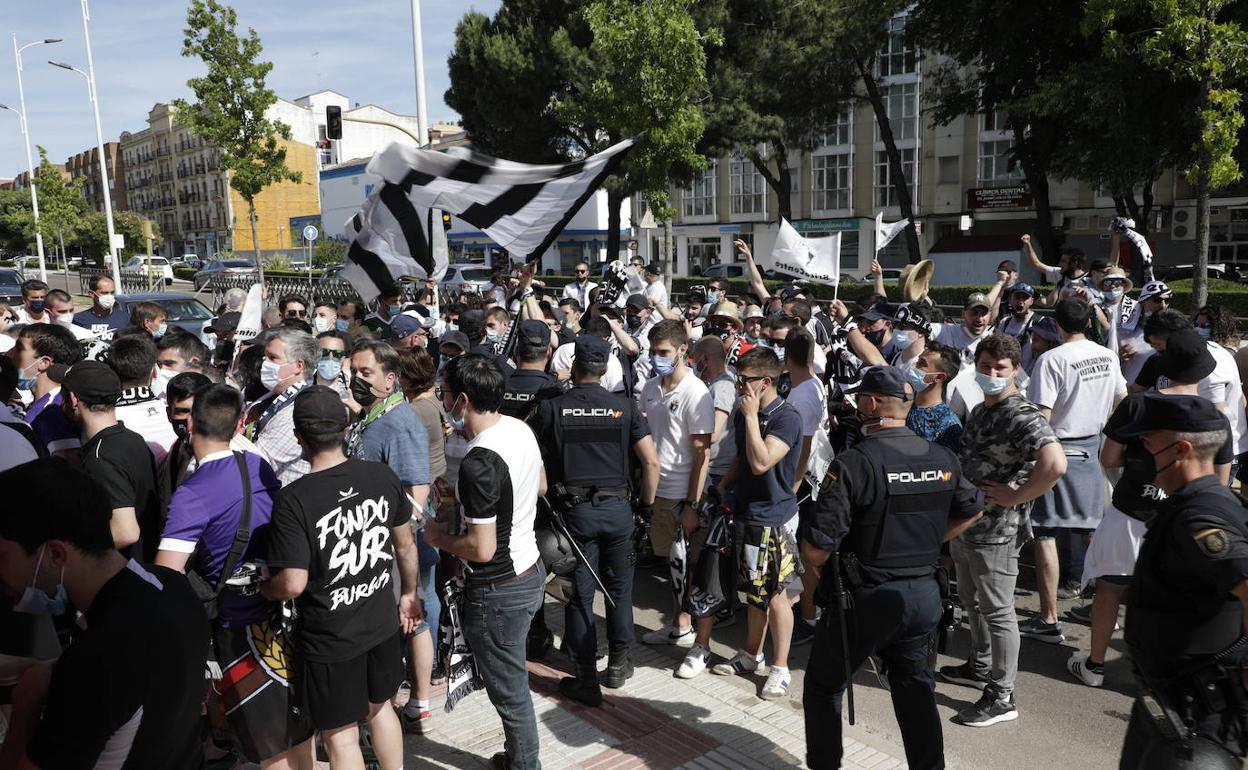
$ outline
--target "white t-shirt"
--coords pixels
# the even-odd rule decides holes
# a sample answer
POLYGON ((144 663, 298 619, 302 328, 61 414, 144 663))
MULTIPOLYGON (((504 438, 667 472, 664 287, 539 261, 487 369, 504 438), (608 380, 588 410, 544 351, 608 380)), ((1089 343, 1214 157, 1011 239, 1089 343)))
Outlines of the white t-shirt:
MULTIPOLYGON (((1236 455, 1248 450, 1248 417, 1245 413, 1240 375, 1233 355, 1219 344, 1208 340, 1206 344, 1215 361, 1215 369, 1198 384, 1198 394, 1216 405, 1227 417, 1231 428, 1233 445, 1236 455)), ((1158 379, 1158 387, 1166 387, 1170 381, 1164 376, 1158 379)))
POLYGON ((1027 397, 1037 405, 1051 409, 1050 423, 1058 438, 1075 438, 1100 434, 1113 408, 1115 397, 1126 395, 1126 384, 1120 370, 1117 357, 1101 345, 1085 339, 1065 343, 1043 354, 1037 359, 1027 391, 1027 397))
POLYGON ((932 325, 931 339, 961 352, 963 368, 973 367, 975 350, 981 340, 994 333, 991 325, 986 326, 984 332, 977 337, 972 335, 964 324, 937 323, 932 325))
MULTIPOLYGON (((624 382, 621 364, 613 349, 612 354, 608 359, 606 372, 599 382, 600 386, 610 392, 624 392, 624 382)), ((575 343, 568 343, 558 347, 552 356, 551 371, 570 370, 575 359, 575 343)))
POLYGON ((682 379, 667 393, 663 392, 661 376, 647 380, 641 391, 639 401, 642 414, 646 417, 657 448, 660 471, 658 495, 667 499, 680 500, 687 498, 693 456, 690 436, 695 435, 710 435, 714 433, 715 415, 714 401, 707 386, 690 371, 686 371, 682 379))
POLYGON ((644 293, 648 300, 653 300, 665 307, 669 305, 668 300, 668 292, 662 280, 658 280, 647 284, 644 293))
POLYGON ((128 429, 140 435, 146 442, 153 455, 156 467, 161 467, 177 438, 167 416, 165 403, 161 398, 141 396, 132 403, 120 403, 116 408, 116 419, 128 429))

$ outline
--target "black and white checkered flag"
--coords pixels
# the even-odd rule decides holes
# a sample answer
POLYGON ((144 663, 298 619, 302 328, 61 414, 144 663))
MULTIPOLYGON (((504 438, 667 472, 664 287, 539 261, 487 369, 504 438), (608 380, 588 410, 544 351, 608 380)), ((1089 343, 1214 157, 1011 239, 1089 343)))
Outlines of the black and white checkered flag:
POLYGON ((350 281, 364 299, 374 298, 382 287, 402 276, 441 278, 447 268, 448 252, 440 215, 445 211, 480 229, 502 248, 529 261, 541 256, 603 180, 612 173, 635 143, 630 138, 586 159, 559 165, 530 165, 495 159, 460 147, 437 151, 393 144, 373 157, 366 170, 383 181, 367 198, 362 208, 346 225, 347 236, 352 241, 341 277, 350 281))

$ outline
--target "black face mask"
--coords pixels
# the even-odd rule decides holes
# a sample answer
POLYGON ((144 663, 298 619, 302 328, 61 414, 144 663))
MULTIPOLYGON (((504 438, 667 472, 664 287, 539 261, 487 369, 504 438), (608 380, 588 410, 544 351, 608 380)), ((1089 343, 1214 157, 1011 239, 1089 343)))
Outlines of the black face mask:
POLYGON ((864 337, 873 345, 878 348, 882 348, 884 341, 884 337, 887 331, 888 330, 882 328, 873 331, 864 333, 864 337))
POLYGON ((351 381, 350 390, 353 399, 363 407, 368 408, 377 400, 377 396, 373 393, 371 385, 361 377, 356 377, 351 381))
POLYGON ((188 422, 185 418, 181 420, 171 420, 171 425, 176 436, 180 439, 185 442, 190 440, 188 422))

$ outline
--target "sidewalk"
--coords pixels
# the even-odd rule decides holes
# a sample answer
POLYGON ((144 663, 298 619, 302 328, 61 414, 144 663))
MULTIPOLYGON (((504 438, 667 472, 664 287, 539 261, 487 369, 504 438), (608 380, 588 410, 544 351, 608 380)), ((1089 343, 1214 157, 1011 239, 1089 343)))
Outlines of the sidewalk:
MULTIPOLYGON (((590 708, 557 694, 557 681, 566 673, 562 655, 554 650, 543 663, 529 663, 530 680, 537 717, 543 770, 615 770, 647 768, 651 770, 734 770, 738 768, 804 768, 805 745, 803 716, 799 700, 765 701, 756 697, 766 677, 721 677, 708 672, 690 681, 674 679, 672 657, 661 650, 638 645, 632 650, 636 673, 621 690, 605 690, 602 708, 590 708)), ((483 690, 460 701, 450 715, 442 711, 444 687, 434 691, 434 729, 427 735, 406 737, 407 766, 467 769, 489 768, 491 755, 503 749, 502 725, 483 690)), ((852 770, 889 770, 905 766, 901 751, 845 724, 845 768, 852 770)), ((561 613, 548 601, 548 619, 553 630, 561 628, 561 613)))

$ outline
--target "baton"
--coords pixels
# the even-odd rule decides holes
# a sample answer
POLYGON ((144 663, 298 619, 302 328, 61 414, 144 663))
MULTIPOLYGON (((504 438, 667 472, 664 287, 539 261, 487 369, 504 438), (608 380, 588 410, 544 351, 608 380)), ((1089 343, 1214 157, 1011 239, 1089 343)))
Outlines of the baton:
POLYGON ((833 549, 829 556, 828 566, 832 571, 838 623, 840 631, 841 648, 845 671, 848 708, 848 721, 851 726, 855 724, 855 714, 853 684, 853 673, 849 659, 850 655, 846 625, 845 608, 845 594, 840 564, 839 552, 833 549))
POLYGON ((602 593, 607 604, 614 610, 616 604, 601 579, 587 559, 568 529, 561 513, 555 510, 554 506, 550 506, 551 521, 568 540, 579 562, 586 568, 599 589, 602 593))

